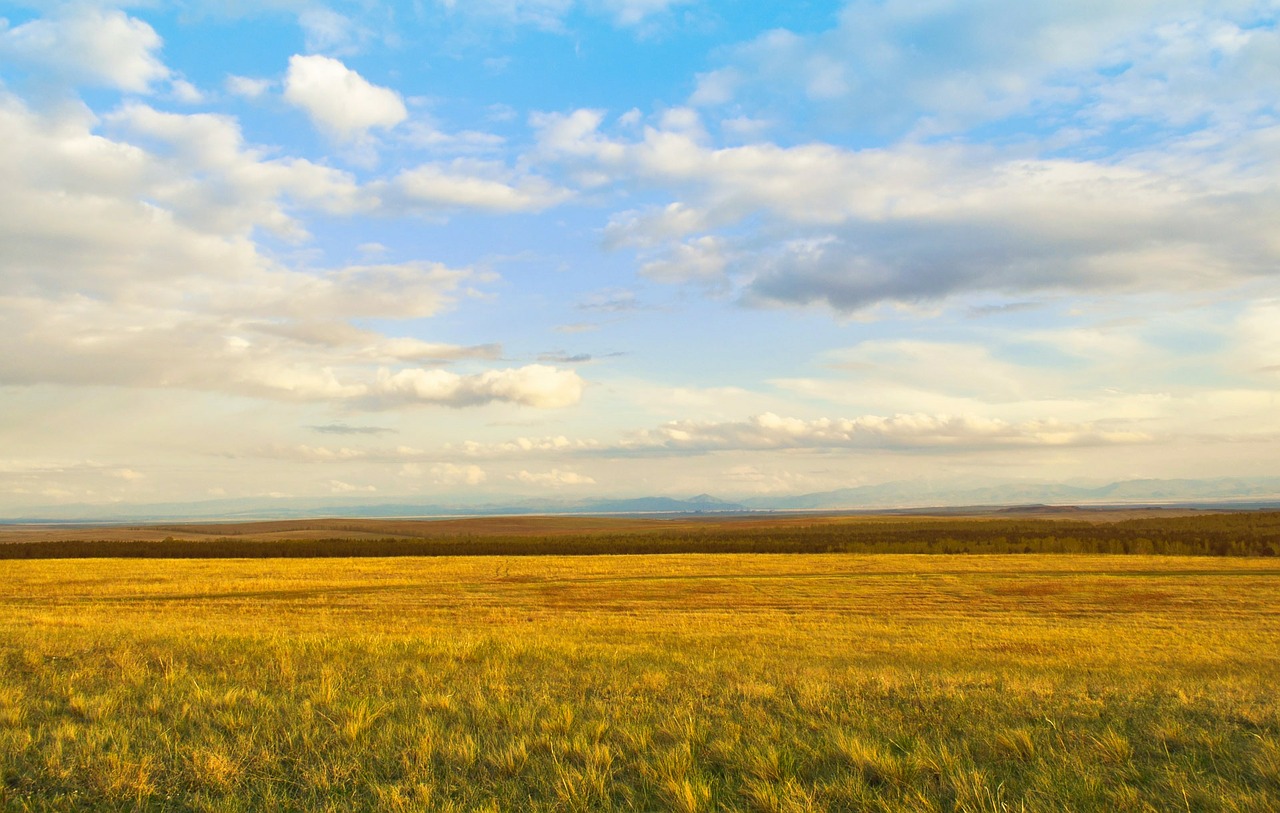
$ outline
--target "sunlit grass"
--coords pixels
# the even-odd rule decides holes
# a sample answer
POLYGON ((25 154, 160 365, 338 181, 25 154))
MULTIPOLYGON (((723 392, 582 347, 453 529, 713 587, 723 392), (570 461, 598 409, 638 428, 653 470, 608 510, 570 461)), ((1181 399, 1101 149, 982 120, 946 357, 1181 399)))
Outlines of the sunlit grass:
POLYGON ((388 810, 1280 810, 1280 563, 1261 559, 1025 556, 985 557, 689 555, 630 557, 199 561, 94 560, 0 563, 0 803, 5 809, 388 810))

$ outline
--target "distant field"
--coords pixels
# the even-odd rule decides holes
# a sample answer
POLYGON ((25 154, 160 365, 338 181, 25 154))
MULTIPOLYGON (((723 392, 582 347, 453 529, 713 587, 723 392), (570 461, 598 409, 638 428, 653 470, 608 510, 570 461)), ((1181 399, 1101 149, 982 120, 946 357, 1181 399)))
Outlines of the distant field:
POLYGON ((1280 513, 1110 510, 958 517, 834 515, 771 515, 701 516, 657 519, 636 517, 503 517, 426 520, 325 519, 242 523, 169 524, 141 526, 67 527, 0 525, 0 559, 128 557, 143 558, 225 558, 498 555, 556 555, 714 553, 1104 553, 1239 556, 1275 556, 1280 554, 1280 513))
POLYGON ((743 811, 1280 810, 1280 559, 1110 556, 693 555, 173 561, 138 559, 0 562, 0 808, 8 810, 739 810, 743 811))

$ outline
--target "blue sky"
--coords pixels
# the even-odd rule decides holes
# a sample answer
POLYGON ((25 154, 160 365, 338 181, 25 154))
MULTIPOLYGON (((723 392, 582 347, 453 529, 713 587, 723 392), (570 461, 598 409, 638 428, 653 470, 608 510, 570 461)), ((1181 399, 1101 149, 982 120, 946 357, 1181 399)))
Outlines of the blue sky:
POLYGON ((0 512, 61 503, 130 503, 259 497, 479 502, 511 496, 754 495, 808 492, 898 480, 938 483, 1280 475, 1280 119, 1280 5, 1273 2, 870 2, 768 4, 690 0, 530 0, 189 3, 7 3, 0 6, 0 413, 0 512))

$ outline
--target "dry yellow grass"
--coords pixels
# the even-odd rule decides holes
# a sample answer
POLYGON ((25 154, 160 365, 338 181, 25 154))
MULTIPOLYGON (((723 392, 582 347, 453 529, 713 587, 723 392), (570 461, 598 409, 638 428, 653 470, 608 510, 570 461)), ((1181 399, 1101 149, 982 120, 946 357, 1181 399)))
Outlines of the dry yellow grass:
POLYGON ((84 560, 0 563, 0 800, 5 809, 769 810, 1276 809, 1280 807, 1280 562, 1264 559, 1036 556, 685 555, 681 556, 208 561, 84 560))

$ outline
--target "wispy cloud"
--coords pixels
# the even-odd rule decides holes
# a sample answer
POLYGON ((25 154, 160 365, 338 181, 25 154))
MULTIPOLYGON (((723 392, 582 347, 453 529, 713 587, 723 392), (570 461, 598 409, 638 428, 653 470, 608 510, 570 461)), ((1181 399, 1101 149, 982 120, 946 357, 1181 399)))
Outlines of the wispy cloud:
POLYGON ((354 426, 345 424, 310 425, 309 429, 323 434, 344 435, 368 435, 375 436, 399 431, 393 428, 374 426, 354 426))
POLYGON ((1050 419, 1013 424, 1000 420, 969 416, 902 414, 890 416, 865 416, 849 419, 825 419, 805 420, 766 413, 743 421, 720 422, 676 421, 634 434, 622 442, 621 448, 708 452, 723 450, 813 449, 868 448, 907 450, 944 447, 977 449, 1013 446, 1069 446, 1149 443, 1156 439, 1146 432, 1102 428, 1094 425, 1065 423, 1050 419))

